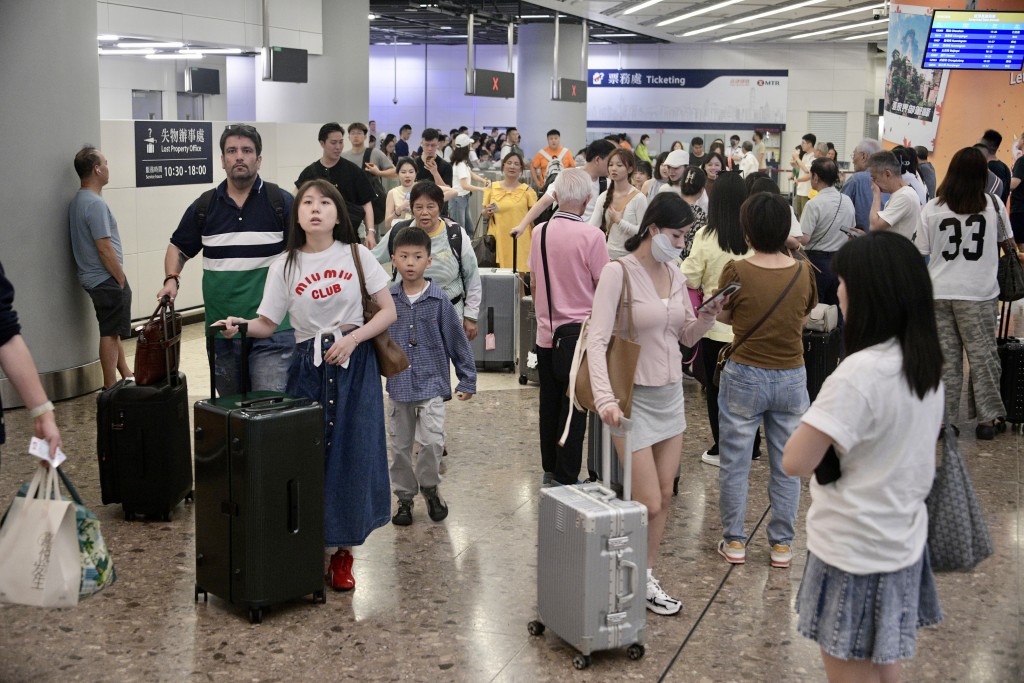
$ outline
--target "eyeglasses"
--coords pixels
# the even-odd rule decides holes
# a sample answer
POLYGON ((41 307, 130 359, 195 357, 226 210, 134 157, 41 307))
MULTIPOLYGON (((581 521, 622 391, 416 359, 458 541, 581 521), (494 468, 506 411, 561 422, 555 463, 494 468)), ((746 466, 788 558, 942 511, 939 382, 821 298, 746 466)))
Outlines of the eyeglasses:
POLYGON ((259 133, 253 126, 246 124, 230 124, 225 127, 225 133, 232 134, 239 133, 248 136, 253 135, 259 138, 259 133))

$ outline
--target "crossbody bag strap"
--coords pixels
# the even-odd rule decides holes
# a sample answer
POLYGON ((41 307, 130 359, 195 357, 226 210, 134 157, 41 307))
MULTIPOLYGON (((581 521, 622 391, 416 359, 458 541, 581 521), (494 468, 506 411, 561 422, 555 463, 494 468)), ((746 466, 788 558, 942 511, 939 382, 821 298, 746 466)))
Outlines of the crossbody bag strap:
POLYGON ((549 223, 545 223, 541 229, 541 252, 546 294, 550 329, 552 336, 554 335, 552 299, 546 245, 546 233, 549 223))
POLYGON ((636 340, 636 331, 633 316, 631 280, 625 265, 621 260, 617 260, 622 268, 622 275, 623 279, 614 326, 614 330, 618 331, 624 312, 626 320, 626 330, 627 338, 634 341, 636 340))
POLYGON ((742 336, 738 342, 731 344, 725 354, 725 358, 728 358, 766 321, 786 297, 798 278, 802 270, 802 262, 797 260, 797 268, 794 275, 782 293, 768 310, 756 324, 742 336))

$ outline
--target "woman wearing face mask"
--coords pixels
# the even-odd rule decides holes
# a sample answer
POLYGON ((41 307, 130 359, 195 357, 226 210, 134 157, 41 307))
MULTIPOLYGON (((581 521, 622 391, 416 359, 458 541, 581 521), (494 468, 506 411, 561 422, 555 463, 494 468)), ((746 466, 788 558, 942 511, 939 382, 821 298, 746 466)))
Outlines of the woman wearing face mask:
MULTIPOLYGON (((604 424, 618 426, 623 413, 610 385, 606 360, 607 347, 615 330, 619 297, 626 274, 631 284, 631 307, 637 341, 643 346, 635 376, 631 415, 633 459, 632 470, 632 497, 648 507, 648 568, 646 595, 648 610, 663 615, 676 615, 681 609, 681 602, 669 596, 652 575, 670 507, 674 481, 678 471, 683 432, 685 428, 680 343, 692 347, 713 325, 722 302, 709 303, 697 317, 688 298, 685 278, 675 265, 694 217, 689 205, 675 194, 661 192, 650 203, 641 222, 638 233, 625 242, 628 255, 604 267, 595 294, 587 349, 595 403, 604 424)), ((615 447, 620 453, 625 443, 614 437, 615 447)))

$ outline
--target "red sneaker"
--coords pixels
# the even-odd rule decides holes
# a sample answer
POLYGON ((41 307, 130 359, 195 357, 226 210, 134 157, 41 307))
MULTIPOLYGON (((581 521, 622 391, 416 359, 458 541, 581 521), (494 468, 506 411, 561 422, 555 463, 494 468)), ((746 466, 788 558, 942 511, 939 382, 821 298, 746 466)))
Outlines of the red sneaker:
POLYGON ((326 579, 333 589, 337 591, 346 591, 354 589, 355 585, 354 577, 352 572, 353 560, 353 556, 350 551, 343 549, 339 549, 331 558, 330 564, 327 572, 326 579))

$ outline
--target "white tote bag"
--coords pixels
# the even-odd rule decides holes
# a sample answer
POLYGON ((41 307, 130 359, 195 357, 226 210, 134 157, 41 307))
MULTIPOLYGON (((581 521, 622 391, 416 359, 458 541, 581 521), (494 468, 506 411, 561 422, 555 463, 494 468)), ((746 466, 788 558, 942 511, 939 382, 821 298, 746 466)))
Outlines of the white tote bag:
POLYGON ((75 511, 72 503, 62 500, 59 492, 56 470, 39 466, 24 497, 15 497, 0 528, 0 601, 42 607, 71 607, 77 605, 81 580, 81 569, 75 511))

